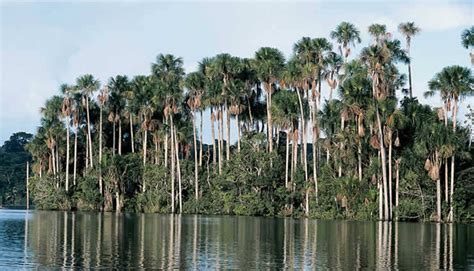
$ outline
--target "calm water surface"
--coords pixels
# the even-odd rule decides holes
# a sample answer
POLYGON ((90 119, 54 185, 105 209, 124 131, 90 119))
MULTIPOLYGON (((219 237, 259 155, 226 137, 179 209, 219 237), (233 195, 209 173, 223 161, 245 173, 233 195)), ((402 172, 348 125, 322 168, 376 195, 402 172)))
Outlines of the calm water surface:
POLYGON ((0 269, 11 268, 35 268, 39 267, 54 268, 133 268, 234 269, 273 269, 277 268, 320 269, 332 268, 345 269, 365 268, 374 269, 396 268, 401 269, 474 269, 474 225, 445 225, 422 223, 402 223, 327 221, 321 220, 223 216, 96 213, 78 212, 28 211, 0 209, 0 269))

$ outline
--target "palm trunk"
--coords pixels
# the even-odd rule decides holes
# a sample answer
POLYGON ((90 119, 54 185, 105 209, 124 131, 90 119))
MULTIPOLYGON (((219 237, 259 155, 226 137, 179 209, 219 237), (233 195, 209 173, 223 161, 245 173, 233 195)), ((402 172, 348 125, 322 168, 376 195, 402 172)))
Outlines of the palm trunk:
POLYGON ((121 123, 121 119, 119 116, 118 125, 118 155, 121 155, 122 153, 122 130, 121 123))
POLYGON ((174 137, 175 145, 176 163, 178 181, 179 197, 179 209, 180 215, 182 212, 182 189, 181 174, 179 156, 179 147, 177 139, 176 130, 175 128, 174 131, 174 137))
POLYGON ((392 216, 392 203, 393 199, 392 194, 392 152, 392 137, 393 136, 389 135, 389 141, 388 160, 388 171, 389 169, 388 176, 388 182, 389 202, 389 220, 391 220, 392 216))
POLYGON ((286 146, 285 163, 285 188, 288 189, 288 177, 289 159, 289 140, 290 135, 288 129, 286 132, 286 146))
MULTIPOLYGON (((302 131, 302 141, 303 146, 302 150, 303 158, 303 163, 305 175, 305 184, 309 183, 308 182, 307 160, 306 145, 307 145, 306 140, 306 135, 305 124, 303 107, 301 95, 299 91, 297 90, 299 104, 300 110, 301 123, 302 131)), ((306 204, 305 213, 307 215, 309 215, 309 203, 308 190, 306 187, 305 191, 306 195, 305 196, 305 206, 306 204)))
POLYGON ((175 213, 175 157, 174 153, 175 149, 174 144, 174 138, 173 134, 174 134, 173 120, 171 114, 170 117, 170 123, 171 127, 170 134, 170 141, 171 147, 170 145, 171 157, 171 191, 172 203, 171 201, 172 207, 172 213, 175 213))
POLYGON ((73 175, 73 183, 74 187, 76 185, 76 181, 77 165, 77 149, 78 131, 78 127, 76 126, 75 136, 74 143, 74 158, 73 175))
POLYGON ((409 83, 409 90, 410 98, 413 98, 412 85, 412 78, 411 65, 412 64, 408 63, 408 67, 409 83))
POLYGON ((358 148, 358 177, 360 182, 362 182, 362 152, 361 141, 359 141, 358 148))
POLYGON ((66 192, 68 191, 69 187, 69 151, 70 147, 69 140, 69 116, 66 121, 66 167, 65 174, 66 172, 65 186, 66 192))
POLYGON ((248 107, 249 115, 250 123, 251 127, 253 124, 253 119, 251 107, 250 100, 247 96, 248 107))
POLYGON ((86 155, 84 163, 85 161, 85 168, 88 169, 89 165, 89 141, 87 133, 85 134, 86 136, 86 155))
POLYGON ((133 120, 132 113, 130 113, 129 116, 130 130, 131 146, 132 153, 136 152, 135 151, 134 140, 133 123, 133 120))
POLYGON ((272 124, 271 105, 272 100, 271 99, 272 93, 271 95, 272 88, 270 84, 268 84, 267 95, 267 101, 266 105, 267 113, 267 133, 268 147, 268 151, 271 153, 273 150, 273 145, 272 124))
POLYGON ((199 132, 200 138, 199 159, 199 166, 202 167, 203 148, 203 113, 201 109, 200 111, 200 128, 199 132))
POLYGON ((399 196, 399 166, 400 160, 397 160, 395 165, 396 175, 395 193, 395 199, 396 217, 397 222, 398 220, 398 214, 399 196))
POLYGON ((239 114, 236 114, 237 131, 237 148, 238 152, 240 152, 241 146, 241 127, 239 118, 239 114))
POLYGON ((90 165, 92 169, 93 167, 93 152, 92 143, 90 122, 89 105, 89 98, 87 95, 86 100, 87 119, 88 137, 89 143, 89 147, 90 165))
POLYGON ((314 100, 314 106, 312 114, 313 127, 312 138, 312 142, 313 170, 313 179, 315 187, 315 194, 316 202, 318 202, 318 187, 317 166, 317 141, 319 136, 318 134, 318 130, 317 109, 318 111, 317 106, 316 100, 314 100))
MULTIPOLYGON (((377 176, 378 183, 379 195, 379 220, 382 221, 384 217, 383 212, 383 186, 380 180, 380 177, 377 176)), ((380 162, 381 153, 379 150, 378 155, 378 159, 380 162)))
POLYGON ((222 117, 221 110, 219 110, 218 113, 218 158, 218 169, 219 175, 221 174, 222 166, 222 133, 221 133, 223 129, 222 128, 222 123, 221 121, 222 117))
POLYGON ((438 179, 436 181, 436 194, 437 204, 436 202, 437 210, 437 222, 441 222, 441 182, 439 176, 438 179))
POLYGON ((103 144, 102 146, 103 136, 103 127, 102 123, 103 119, 103 109, 101 104, 100 109, 99 126, 99 163, 103 162, 102 161, 102 152, 103 144))
POLYGON ((384 194, 383 192, 384 202, 384 219, 390 220, 389 213, 388 205, 387 184, 387 174, 386 163, 387 165, 386 156, 382 127, 379 110, 377 105, 376 111, 376 115, 379 133, 380 146, 382 167, 383 188, 384 194))
POLYGON ((214 120, 215 118, 213 108, 212 106, 210 110, 211 112, 211 128, 212 140, 213 158, 213 163, 214 167, 216 165, 217 153, 215 141, 215 135, 214 120))
MULTIPOLYGON (((455 154, 453 154, 451 158, 451 171, 450 196, 450 211, 448 216, 448 220, 449 222, 453 222, 454 221, 453 202, 454 189, 455 173, 454 175, 455 169, 455 154)), ((456 132, 457 123, 457 118, 458 102, 456 98, 454 101, 454 106, 452 114, 453 127, 453 131, 454 135, 456 132)))
POLYGON ((113 156, 115 155, 116 149, 116 129, 115 118, 114 116, 113 125, 113 149, 112 147, 113 151, 113 156))
POLYGON ((227 102, 225 102, 226 120, 226 124, 227 132, 226 137, 227 135, 226 142, 226 159, 227 161, 230 160, 230 111, 229 113, 227 102))
POLYGON ((194 150, 195 171, 194 174, 195 172, 195 198, 197 204, 199 197, 198 174, 198 160, 197 143, 196 134, 195 115, 193 111, 192 125, 193 123, 194 150))
MULTIPOLYGON (((147 151, 147 130, 146 127, 143 131, 143 163, 144 167, 146 165, 147 151)), ((146 120, 145 121, 146 123, 146 120)))

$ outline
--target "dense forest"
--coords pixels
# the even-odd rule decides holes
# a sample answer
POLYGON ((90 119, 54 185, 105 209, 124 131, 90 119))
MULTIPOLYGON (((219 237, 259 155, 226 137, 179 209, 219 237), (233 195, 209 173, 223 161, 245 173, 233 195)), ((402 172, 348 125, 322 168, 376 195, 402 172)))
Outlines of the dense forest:
MULTIPOLYGON (((411 40, 421 30, 412 22, 400 24, 398 39, 381 24, 373 24, 367 29, 372 39, 367 47, 355 49, 361 43, 360 32, 352 23, 342 22, 330 34, 330 38, 303 37, 294 44, 293 55, 288 59, 276 48, 262 47, 250 58, 241 58, 224 53, 201 60, 196 71, 185 74, 182 58, 167 54, 159 54, 151 65, 150 74, 133 76, 117 75, 101 83, 92 75, 79 76, 75 83, 61 85, 59 94, 48 99, 41 111, 41 125, 27 147, 33 158, 30 180, 30 189, 35 206, 41 209, 220 214, 392 220, 474 221, 474 167, 469 129, 461 125, 459 113, 462 99, 473 94, 474 77, 470 68, 456 65, 445 67, 427 83, 425 95, 439 97, 444 105, 438 109, 422 104, 413 96, 411 66, 417 62, 410 58, 411 40), (322 99, 323 88, 329 90, 327 101, 322 99), (203 138, 203 130, 210 130, 211 138, 203 138), (236 138, 235 142, 231 142, 231 124, 236 138)), ((462 32, 461 45, 472 51, 474 44, 474 27, 462 32)))
POLYGON ((33 138, 33 135, 25 132, 19 132, 13 134, 0 148, 0 206, 5 205, 25 205, 26 197, 26 170, 27 162, 31 162, 31 156, 25 148, 26 144, 33 138))

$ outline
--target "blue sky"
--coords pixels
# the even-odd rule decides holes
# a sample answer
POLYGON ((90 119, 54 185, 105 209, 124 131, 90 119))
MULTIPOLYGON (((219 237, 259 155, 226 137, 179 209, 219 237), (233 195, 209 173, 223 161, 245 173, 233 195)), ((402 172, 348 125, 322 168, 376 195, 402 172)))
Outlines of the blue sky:
MULTIPOLYGON (((457 64, 470 67, 469 52, 460 45, 460 34, 462 30, 474 24, 473 5, 471 1, 269 1, 109 1, 54 1, 48 2, 0 0, 1 12, 0 32, 1 36, 0 79, 0 144, 14 132, 19 131, 35 132, 40 120, 39 109, 48 97, 58 93, 60 83, 73 83, 78 76, 87 73, 93 74, 105 83, 111 75, 124 74, 131 76, 149 73, 151 63, 159 53, 170 53, 183 57, 187 73, 194 70, 202 58, 224 52, 243 57, 251 57, 260 46, 278 47, 287 57, 291 56, 293 44, 303 36, 316 37, 327 37, 340 21, 351 21, 361 30, 363 40, 355 51, 370 43, 367 33, 367 26, 372 23, 383 23, 398 38, 397 26, 400 22, 413 21, 422 28, 421 34, 412 40, 414 93, 422 102, 436 105, 440 104, 437 97, 424 100, 422 93, 426 90, 427 81, 445 66, 457 64)), ((474 98, 463 101, 462 109, 469 103, 474 104, 474 98)), ((210 137, 206 129, 203 134, 206 139, 210 137)))

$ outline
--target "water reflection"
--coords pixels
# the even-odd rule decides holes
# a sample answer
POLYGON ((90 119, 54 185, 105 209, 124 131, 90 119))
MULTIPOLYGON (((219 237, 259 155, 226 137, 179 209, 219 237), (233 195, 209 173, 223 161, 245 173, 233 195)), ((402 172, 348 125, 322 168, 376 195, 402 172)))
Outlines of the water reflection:
POLYGON ((0 267, 45 267, 49 268, 66 267, 121 269, 131 268, 160 269, 176 268, 195 269, 281 269, 285 268, 306 269, 322 268, 353 269, 465 269, 474 268, 474 226, 454 225, 375 222, 319 221, 307 219, 296 220, 285 218, 275 219, 271 218, 182 215, 84 213, 32 211, 28 212, 0 210, 0 267))

